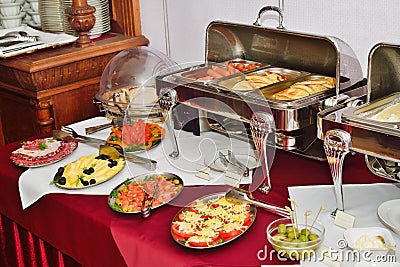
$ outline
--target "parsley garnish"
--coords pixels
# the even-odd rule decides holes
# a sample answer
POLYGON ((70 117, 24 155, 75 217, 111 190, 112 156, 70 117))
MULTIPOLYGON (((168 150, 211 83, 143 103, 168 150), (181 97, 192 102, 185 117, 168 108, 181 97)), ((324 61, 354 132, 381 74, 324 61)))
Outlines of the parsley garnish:
POLYGON ((38 142, 37 145, 38 145, 40 150, 45 150, 47 148, 47 144, 46 143, 38 142))

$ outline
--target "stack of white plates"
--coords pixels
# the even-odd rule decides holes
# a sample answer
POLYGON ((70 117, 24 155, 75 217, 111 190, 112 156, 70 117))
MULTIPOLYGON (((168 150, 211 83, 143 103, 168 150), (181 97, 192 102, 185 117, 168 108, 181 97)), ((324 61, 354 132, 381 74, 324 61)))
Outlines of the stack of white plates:
POLYGON ((43 31, 54 32, 63 32, 64 28, 63 22, 64 18, 64 9, 62 5, 62 0, 42 0, 40 1, 39 2, 39 11, 41 26, 43 31))
MULTIPOLYGON (((99 37, 103 33, 110 31, 111 27, 110 22, 109 0, 87 0, 88 5, 96 7, 96 11, 94 14, 96 21, 94 26, 90 32, 90 37, 93 38, 99 37)), ((64 18, 64 32, 68 34, 76 35, 76 33, 70 26, 68 22, 68 17, 67 14, 64 18)), ((72 0, 62 0, 63 4, 63 9, 65 9, 72 6, 72 0)))

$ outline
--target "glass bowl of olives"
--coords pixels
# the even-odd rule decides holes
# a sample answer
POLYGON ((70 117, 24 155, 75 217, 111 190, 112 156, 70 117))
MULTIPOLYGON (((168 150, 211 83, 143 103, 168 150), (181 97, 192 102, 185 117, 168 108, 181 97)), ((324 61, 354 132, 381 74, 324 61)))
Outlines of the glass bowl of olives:
POLYGON ((267 239, 275 251, 280 255, 292 260, 299 260, 311 257, 318 257, 317 251, 321 246, 324 239, 325 229, 323 225, 317 221, 312 223, 312 221, 307 224, 303 222, 295 223, 294 224, 290 218, 282 218, 274 221, 269 224, 266 231, 267 233, 267 239))

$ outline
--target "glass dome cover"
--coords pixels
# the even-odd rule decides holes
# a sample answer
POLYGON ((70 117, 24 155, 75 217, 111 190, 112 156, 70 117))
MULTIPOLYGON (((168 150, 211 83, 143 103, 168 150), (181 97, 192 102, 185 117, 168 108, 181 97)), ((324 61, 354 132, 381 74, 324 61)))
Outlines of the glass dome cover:
POLYGON ((171 71, 177 68, 177 64, 165 55, 159 51, 148 47, 139 47, 125 50, 116 55, 107 65, 101 77, 99 90, 95 97, 102 102, 103 106, 116 106, 121 109, 150 106, 154 106, 158 99, 156 92, 155 81, 155 77, 171 71))

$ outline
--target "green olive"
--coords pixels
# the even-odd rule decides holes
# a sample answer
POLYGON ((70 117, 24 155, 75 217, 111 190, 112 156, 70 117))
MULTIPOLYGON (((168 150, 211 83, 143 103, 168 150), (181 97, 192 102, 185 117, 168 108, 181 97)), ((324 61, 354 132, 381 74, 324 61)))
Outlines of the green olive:
POLYGON ((279 224, 278 227, 278 233, 283 234, 285 234, 287 232, 286 229, 286 225, 284 224, 279 224))
POLYGON ((307 236, 302 234, 302 235, 299 236, 299 240, 303 242, 307 242, 308 240, 307 236))
POLYGON ((319 238, 320 237, 316 234, 311 233, 308 237, 310 241, 311 241, 315 240, 319 238))
POLYGON ((305 229, 302 229, 300 233, 302 234, 300 235, 304 235, 307 236, 311 234, 311 231, 309 229, 303 228, 305 229))
POLYGON ((295 239, 295 233, 293 232, 289 232, 287 235, 287 237, 291 239, 295 239))

